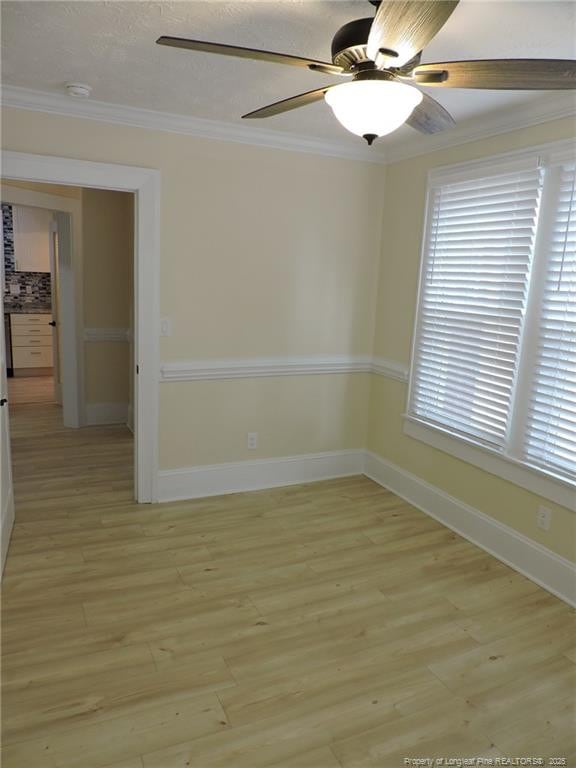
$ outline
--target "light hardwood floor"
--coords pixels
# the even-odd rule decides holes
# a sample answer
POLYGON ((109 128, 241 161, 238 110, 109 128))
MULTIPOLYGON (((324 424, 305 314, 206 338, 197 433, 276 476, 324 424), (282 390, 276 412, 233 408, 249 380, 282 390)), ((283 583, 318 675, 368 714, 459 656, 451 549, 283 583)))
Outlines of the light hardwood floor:
POLYGON ((130 436, 121 428, 93 428, 76 432, 58 427, 57 407, 19 406, 11 412, 18 516, 5 574, 3 616, 3 768, 401 768, 405 757, 535 756, 576 758, 573 724, 576 677, 573 612, 561 601, 363 477, 187 502, 139 507, 130 501, 130 436))
POLYGON ((19 377, 12 377, 7 380, 8 385, 9 401, 11 405, 35 403, 55 403, 54 386, 54 381, 52 376, 29 376, 19 377))

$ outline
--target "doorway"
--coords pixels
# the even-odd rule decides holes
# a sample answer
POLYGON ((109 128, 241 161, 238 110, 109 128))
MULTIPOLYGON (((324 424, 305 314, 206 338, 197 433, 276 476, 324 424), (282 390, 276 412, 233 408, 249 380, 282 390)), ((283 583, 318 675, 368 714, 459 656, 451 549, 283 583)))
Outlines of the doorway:
MULTIPOLYGON (((134 316, 131 359, 128 368, 133 378, 134 464, 134 496, 139 503, 156 501, 158 434, 158 356, 159 304, 158 289, 159 257, 159 173, 154 170, 8 152, 4 155, 3 169, 5 177, 19 181, 43 183, 134 193, 134 267, 132 271, 134 290, 134 316)), ((78 319, 78 305, 74 323, 62 323, 63 334, 73 329, 73 346, 77 351, 84 347, 86 329, 78 319)), ((81 294, 82 265, 74 264, 65 279, 73 282, 77 297, 81 294)), ((2 476, 9 482, 9 458, 3 437, 2 444, 2 476)), ((2 529, 4 537, 11 526, 8 501, 5 509, 3 500, 2 529)), ((8 408, 4 405, 0 412, 2 436, 8 432, 8 408)), ((60 275, 60 290, 65 291, 63 275, 60 275)), ((3 543, 2 552, 8 548, 3 543)), ((2 399, 7 399, 3 390, 2 399)))
POLYGON ((2 238, 4 278, 3 302, 4 334, 9 383, 17 401, 21 402, 38 397, 62 403, 63 422, 68 427, 79 427, 82 422, 82 349, 76 343, 74 335, 66 337, 67 329, 73 328, 77 318, 75 285, 71 278, 73 241, 81 241, 81 212, 80 191, 72 187, 63 187, 10 180, 2 184, 2 238))
POLYGON ((134 500, 132 461, 132 367, 134 212, 133 193, 74 187, 60 188, 40 183, 16 182, 4 177, 1 185, 4 263, 4 285, 3 290, 9 410, 12 425, 11 446, 15 504, 24 516, 35 502, 45 509, 65 505, 71 494, 76 503, 108 487, 118 501, 134 500), (75 392, 62 383, 61 369, 65 370, 74 358, 65 341, 72 338, 72 353, 79 330, 59 321, 61 303, 68 303, 75 310, 64 315, 79 317, 75 304, 81 309, 84 347, 79 362, 83 372, 78 383, 81 419, 72 423, 65 416, 75 392), (76 243, 65 236, 66 215, 50 209, 51 204, 75 199, 79 218, 76 243), (60 285, 60 274, 74 273, 76 265, 82 269, 81 299, 60 285), (82 489, 77 488, 82 477, 82 489))
POLYGON ((12 405, 39 403, 62 403, 57 314, 58 310, 57 265, 58 237, 55 212, 47 208, 11 204, 3 199, 1 204, 4 265, 4 325, 9 401, 12 405))

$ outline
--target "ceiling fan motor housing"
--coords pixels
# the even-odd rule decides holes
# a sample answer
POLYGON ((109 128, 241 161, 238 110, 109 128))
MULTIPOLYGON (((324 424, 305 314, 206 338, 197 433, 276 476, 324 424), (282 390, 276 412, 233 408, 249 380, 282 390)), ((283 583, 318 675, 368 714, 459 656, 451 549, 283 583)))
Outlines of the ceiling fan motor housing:
POLYGON ((341 66, 345 71, 349 71, 359 64, 367 60, 367 46, 368 38, 373 21, 373 17, 369 17, 355 20, 344 25, 337 31, 333 39, 331 49, 333 63, 338 66, 341 66))

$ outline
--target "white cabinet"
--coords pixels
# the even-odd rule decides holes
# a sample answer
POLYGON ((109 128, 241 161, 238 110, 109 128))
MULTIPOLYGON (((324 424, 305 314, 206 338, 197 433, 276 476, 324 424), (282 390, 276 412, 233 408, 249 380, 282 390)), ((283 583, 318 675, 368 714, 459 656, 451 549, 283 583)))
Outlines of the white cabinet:
POLYGON ((35 313, 23 314, 10 314, 13 368, 16 370, 24 368, 44 368, 53 367, 53 347, 52 343, 53 333, 50 324, 53 317, 49 314, 35 313))
POLYGON ((52 212, 44 209, 22 206, 13 206, 14 247, 15 271, 36 272, 50 272, 50 256, 52 244, 52 224, 53 220, 52 212))

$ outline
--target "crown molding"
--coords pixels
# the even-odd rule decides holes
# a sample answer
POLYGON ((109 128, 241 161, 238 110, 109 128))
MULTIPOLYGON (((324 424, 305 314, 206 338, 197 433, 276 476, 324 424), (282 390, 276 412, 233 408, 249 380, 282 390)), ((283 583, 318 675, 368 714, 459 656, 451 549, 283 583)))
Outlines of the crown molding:
POLYGON ((465 120, 443 133, 427 136, 414 132, 413 138, 398 142, 385 140, 377 147, 369 148, 353 139, 349 142, 330 141, 315 137, 294 135, 244 124, 237 124, 92 100, 75 100, 65 95, 6 85, 2 87, 1 106, 43 112, 128 126, 188 135, 210 139, 380 164, 392 163, 479 140, 500 134, 563 118, 576 116, 576 99, 568 92, 552 93, 532 102, 496 111, 465 120))
POLYGON ((391 163, 450 148, 516 130, 568 117, 576 117, 576 97, 569 92, 560 92, 547 95, 530 103, 493 112, 460 122, 453 128, 438 134, 427 136, 418 135, 395 145, 393 142, 386 146, 386 162, 391 163))
POLYGON ((308 136, 299 136, 243 124, 239 125, 225 122, 110 103, 101 101, 73 99, 64 95, 6 85, 2 87, 1 106, 44 112, 72 117, 88 119, 134 127, 190 135, 203 138, 347 159, 379 164, 386 163, 386 157, 376 149, 367 148, 358 138, 347 142, 332 141, 308 136))

